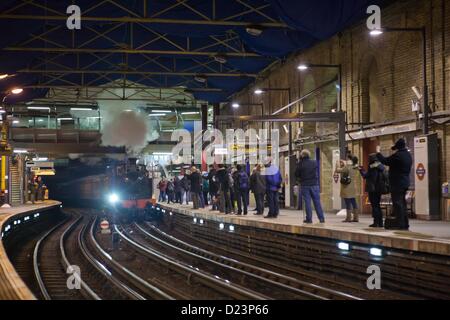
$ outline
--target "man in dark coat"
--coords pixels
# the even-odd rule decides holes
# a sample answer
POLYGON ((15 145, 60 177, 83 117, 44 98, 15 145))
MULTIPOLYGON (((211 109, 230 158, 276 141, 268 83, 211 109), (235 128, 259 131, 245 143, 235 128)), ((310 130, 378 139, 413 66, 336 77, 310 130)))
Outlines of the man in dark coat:
POLYGON ((216 175, 217 180, 219 184, 219 190, 218 194, 219 198, 219 210, 221 213, 230 214, 233 210, 230 195, 231 183, 231 179, 230 175, 224 165, 220 164, 219 165, 216 175))
MULTIPOLYGON (((311 200, 312 200, 318 217, 320 222, 324 224, 325 219, 320 199, 320 192, 319 181, 317 171, 317 162, 311 159, 310 158, 310 152, 307 150, 303 150, 301 153, 301 158, 297 165, 295 175, 298 180, 299 180, 301 189, 301 195, 305 202, 306 219, 305 219, 304 223, 311 224, 312 222, 312 213, 311 200)), ((299 201, 303 201, 300 198, 299 201)))
POLYGON ((247 215, 248 211, 249 197, 249 193, 250 185, 249 178, 243 167, 241 165, 237 165, 235 175, 234 181, 235 189, 235 196, 237 201, 238 211, 237 215, 243 215, 241 214, 247 215))
POLYGON ((404 230, 409 230, 409 221, 407 213, 406 197, 406 193, 410 185, 410 175, 412 164, 412 156, 406 147, 406 143, 404 139, 399 139, 391 149, 397 152, 388 157, 384 157, 380 152, 380 147, 377 147, 377 159, 383 164, 389 167, 389 179, 391 191, 391 195, 393 206, 393 211, 396 221, 396 225, 395 229, 404 230))
POLYGON ((256 211, 255 215, 263 215, 264 209, 264 196, 266 192, 266 182, 265 177, 261 175, 261 165, 257 165, 252 174, 250 178, 250 188, 254 195, 256 204, 256 211))
POLYGON ((213 165, 209 165, 210 170, 207 177, 209 184, 209 192, 212 205, 212 209, 210 210, 216 210, 218 209, 217 202, 217 195, 219 190, 219 186, 216 177, 216 170, 213 165))
POLYGON ((190 182, 190 189, 193 202, 193 209, 197 209, 201 206, 200 197, 200 193, 202 192, 201 187, 202 183, 202 179, 201 174, 200 174, 195 166, 194 165, 191 169, 191 174, 187 176, 190 182))

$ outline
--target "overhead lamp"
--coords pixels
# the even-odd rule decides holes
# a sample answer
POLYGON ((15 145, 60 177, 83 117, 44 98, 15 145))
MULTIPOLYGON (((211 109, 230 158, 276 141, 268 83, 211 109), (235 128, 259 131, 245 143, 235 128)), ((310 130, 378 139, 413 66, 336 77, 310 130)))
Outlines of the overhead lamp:
POLYGON ((83 108, 75 107, 77 108, 72 108, 69 110, 74 111, 91 111, 94 109, 90 108, 83 108))
POLYGON ((262 27, 256 25, 253 25, 246 27, 246 32, 251 35, 254 36, 259 36, 261 35, 263 31, 262 27))
POLYGON ((302 64, 297 67, 299 69, 297 70, 304 71, 309 69, 308 65, 302 64))
POLYGON ((283 127, 286 133, 289 133, 289 131, 286 124, 284 125, 283 126, 283 127))
POLYGON ((201 113, 199 112, 183 112, 180 114, 185 115, 197 115, 201 113))
POLYGON ((12 123, 14 124, 18 124, 21 122, 18 120, 13 120, 12 123))
POLYGON ((23 91, 23 89, 21 88, 15 88, 11 90, 11 93, 16 95, 22 93, 23 91))
POLYGON ((69 121, 73 120, 73 118, 58 118, 59 121, 69 121))
POLYGON ((423 96, 420 91, 420 89, 416 86, 414 86, 411 88, 414 93, 419 101, 420 100, 421 100, 423 96))
POLYGON ((50 107, 40 107, 30 106, 32 107, 27 107, 28 110, 50 110, 50 107))
POLYGON ((21 149, 15 149, 14 148, 13 153, 22 154, 24 154, 28 152, 27 150, 21 149))
POLYGON ((227 59, 225 55, 221 54, 214 56, 214 60, 219 63, 224 64, 227 62, 227 59))
POLYGON ((264 93, 264 90, 260 89, 257 89, 253 92, 257 95, 260 95, 264 93))
POLYGON ((382 34, 383 34, 383 30, 381 29, 375 29, 373 30, 372 30, 368 33, 372 36, 378 36, 382 34))
POLYGON ((203 75, 196 75, 194 78, 194 80, 200 83, 205 83, 207 81, 207 77, 203 75))
POLYGON ((0 74, 0 80, 2 80, 8 77, 10 75, 6 74, 0 74))
POLYGON ((232 107, 236 109, 240 107, 240 104, 238 103, 234 103, 233 102, 232 107))
POLYGON ((150 114, 147 116, 152 117, 166 116, 166 114, 164 113, 153 113, 155 114, 150 114))
POLYGON ((155 113, 172 113, 172 111, 168 110, 153 110, 150 112, 155 113))
POLYGON ((42 161, 48 161, 48 157, 38 157, 31 159, 34 161, 39 161, 37 162, 42 161))

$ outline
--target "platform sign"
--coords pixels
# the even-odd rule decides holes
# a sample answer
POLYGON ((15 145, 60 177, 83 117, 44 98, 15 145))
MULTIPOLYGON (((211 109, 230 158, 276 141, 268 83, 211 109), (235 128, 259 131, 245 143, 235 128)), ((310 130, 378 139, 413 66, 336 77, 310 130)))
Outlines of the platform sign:
MULTIPOLYGON (((340 197, 340 178, 339 174, 335 174, 334 170, 333 169, 331 179, 332 183, 332 206, 333 210, 338 210, 338 211, 342 209, 342 201, 340 197)), ((332 165, 334 169, 335 164, 340 160, 340 153, 339 149, 336 149, 332 151, 332 165)))
POLYGON ((414 139, 414 162, 415 190, 415 210, 416 215, 419 219, 432 220, 440 218, 439 197, 439 188, 440 190, 439 177, 438 141, 436 133, 425 136, 419 136, 414 139))

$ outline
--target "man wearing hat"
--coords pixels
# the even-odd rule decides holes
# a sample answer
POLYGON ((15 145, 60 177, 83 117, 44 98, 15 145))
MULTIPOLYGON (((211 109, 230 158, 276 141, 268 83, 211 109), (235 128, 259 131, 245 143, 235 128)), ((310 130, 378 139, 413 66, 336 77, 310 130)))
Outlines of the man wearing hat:
POLYGON ((410 185, 410 175, 412 164, 412 156, 406 147, 406 143, 404 139, 399 139, 391 149, 396 152, 388 157, 384 157, 380 152, 380 146, 377 147, 377 159, 383 164, 389 166, 389 178, 393 208, 393 213, 396 219, 396 226, 390 229, 409 230, 409 224, 407 210, 406 199, 405 199, 407 191, 410 185))

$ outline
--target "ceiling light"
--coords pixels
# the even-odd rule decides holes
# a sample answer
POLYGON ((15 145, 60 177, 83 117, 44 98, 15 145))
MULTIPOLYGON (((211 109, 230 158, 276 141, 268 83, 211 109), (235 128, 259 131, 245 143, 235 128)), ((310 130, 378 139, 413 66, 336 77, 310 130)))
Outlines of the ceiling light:
POLYGON ((260 89, 257 89, 253 92, 257 95, 260 95, 264 93, 264 90, 260 89))
POLYGON ((180 114, 185 115, 197 115, 201 113, 199 112, 183 112, 180 114))
POLYGON ((90 108, 83 108, 75 107, 77 108, 72 108, 69 110, 74 111, 91 111, 94 109, 90 108))
POLYGON ((376 30, 371 30, 369 34, 372 36, 378 36, 382 34, 383 34, 383 30, 379 29, 374 29, 376 30))
POLYGON ((226 56, 221 54, 214 56, 214 60, 219 63, 224 64, 227 62, 226 56))
POLYGON ((0 74, 0 80, 2 80, 8 77, 10 75, 6 74, 0 74))
POLYGON ((262 34, 263 30, 260 26, 254 25, 246 27, 246 31, 247 33, 253 36, 260 36, 262 34))
POLYGON ((33 107, 27 107, 28 110, 50 110, 50 108, 48 107, 35 107, 31 106, 33 107))
POLYGON ((153 113, 155 114, 150 114, 147 116, 153 117, 166 116, 166 114, 164 113, 153 113))
POLYGON ((12 124, 13 123, 14 124, 18 124, 21 122, 18 120, 13 120, 12 124))
POLYGON ((34 158, 31 160, 36 161, 48 161, 48 158, 46 157, 36 157, 38 158, 34 158))
POLYGON ((23 91, 23 89, 21 88, 15 88, 11 90, 11 93, 16 95, 22 93, 23 91))
POLYGON ((59 121, 69 121, 73 120, 73 118, 58 118, 59 121))
POLYGON ((207 77, 203 75, 196 75, 194 78, 194 80, 201 83, 205 83, 207 81, 207 77))
POLYGON ((299 69, 297 70, 303 71, 308 70, 309 67, 307 65, 303 64, 299 65, 297 68, 299 69))
POLYGON ((234 103, 233 102, 232 107, 236 109, 240 107, 240 104, 238 103, 234 103))
POLYGON ((14 149, 13 152, 18 154, 22 154, 27 153, 27 150, 19 149, 14 149))
POLYGON ((172 113, 172 111, 168 110, 153 110, 150 112, 155 113, 172 113))

